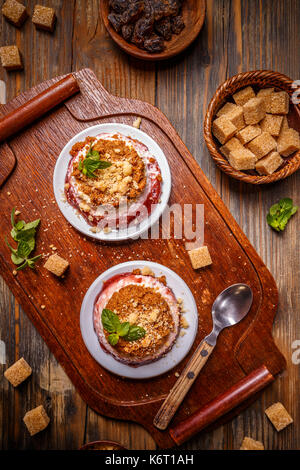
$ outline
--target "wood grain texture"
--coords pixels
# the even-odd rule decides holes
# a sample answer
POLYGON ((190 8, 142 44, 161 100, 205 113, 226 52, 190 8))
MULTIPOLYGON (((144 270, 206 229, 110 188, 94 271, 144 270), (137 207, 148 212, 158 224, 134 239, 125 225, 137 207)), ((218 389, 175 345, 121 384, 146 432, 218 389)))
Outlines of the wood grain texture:
MULTIPOLYGON (((209 0, 206 23, 197 40, 185 53, 166 64, 145 64, 128 57, 115 46, 106 33, 99 16, 99 2, 95 0, 51 1, 57 7, 59 19, 54 36, 35 31, 29 20, 19 32, 1 18, 1 45, 17 43, 21 49, 25 62, 25 72, 6 74, 1 69, 0 76, 6 81, 9 100, 20 92, 45 79, 87 66, 91 67, 109 92, 117 95, 145 100, 160 107, 171 121, 232 213, 275 277, 280 293, 279 309, 273 331, 278 345, 288 359, 288 371, 255 403, 231 422, 216 429, 200 434, 182 447, 198 449, 238 449, 244 434, 263 441, 267 449, 295 449, 300 447, 300 428, 296 424, 277 434, 264 415, 263 410, 274 401, 281 400, 294 418, 295 423, 300 422, 299 395, 299 367, 291 362, 293 340, 299 339, 300 321, 296 314, 300 300, 299 285, 300 277, 298 253, 300 220, 296 216, 281 236, 271 232, 265 222, 265 215, 270 205, 281 197, 291 196, 298 205, 299 173, 268 188, 250 188, 230 179, 218 171, 208 154, 202 138, 202 123, 208 103, 218 85, 227 78, 240 71, 262 68, 277 70, 295 79, 299 78, 298 49, 300 38, 300 6, 296 0, 209 0)), ((107 438, 119 441, 130 448, 154 448, 154 443, 150 436, 138 426, 100 417, 86 407, 74 390, 69 395, 69 407, 73 410, 72 427, 67 429, 68 413, 60 404, 67 400, 59 394, 40 388, 38 379, 44 362, 53 371, 52 376, 57 375, 56 362, 43 341, 2 282, 0 300, 1 304, 0 335, 6 346, 8 364, 24 353, 35 366, 35 382, 26 384, 26 393, 10 390, 6 382, 0 379, 0 444, 1 448, 76 448, 88 440, 107 438), (20 420, 22 413, 39 404, 39 398, 48 398, 63 412, 65 426, 58 422, 48 439, 41 435, 33 440, 27 437, 20 420)), ((32 11, 34 1, 26 2, 32 11)))

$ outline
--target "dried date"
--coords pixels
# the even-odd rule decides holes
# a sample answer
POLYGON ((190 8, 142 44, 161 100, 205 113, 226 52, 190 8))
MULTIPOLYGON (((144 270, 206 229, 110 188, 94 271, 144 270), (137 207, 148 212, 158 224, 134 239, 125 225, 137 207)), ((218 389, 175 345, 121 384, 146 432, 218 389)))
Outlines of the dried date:
POLYGON ((170 40, 172 36, 171 23, 171 21, 169 17, 165 18, 163 18, 156 22, 155 24, 155 28, 156 32, 166 40, 170 40))
POLYGON ((176 34, 177 35, 181 33, 181 31, 185 28, 185 24, 182 15, 177 15, 179 16, 172 17, 171 20, 171 27, 172 33, 176 34))
POLYGON ((165 47, 163 38, 155 34, 152 35, 144 41, 144 48, 149 52, 154 53, 158 53, 163 51, 165 47))
POLYGON ((122 34, 123 38, 127 41, 130 41, 133 34, 134 29, 134 25, 133 24, 130 24, 122 26, 122 34))

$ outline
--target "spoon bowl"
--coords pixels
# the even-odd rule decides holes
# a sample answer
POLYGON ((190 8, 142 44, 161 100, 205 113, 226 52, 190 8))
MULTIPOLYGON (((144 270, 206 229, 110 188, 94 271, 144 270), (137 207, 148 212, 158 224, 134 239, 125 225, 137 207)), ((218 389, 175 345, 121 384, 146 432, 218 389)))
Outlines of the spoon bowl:
POLYGON ((251 288, 245 284, 235 284, 222 291, 213 303, 212 310, 213 321, 219 324, 223 328, 231 326, 236 324, 242 320, 246 316, 250 309, 253 301, 253 294, 251 288))

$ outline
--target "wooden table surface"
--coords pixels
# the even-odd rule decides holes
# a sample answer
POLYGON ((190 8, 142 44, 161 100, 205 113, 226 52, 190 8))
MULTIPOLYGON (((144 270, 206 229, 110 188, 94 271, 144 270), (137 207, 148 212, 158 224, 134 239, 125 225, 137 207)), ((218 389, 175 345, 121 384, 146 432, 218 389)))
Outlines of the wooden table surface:
MULTIPOLYGON (((281 197, 291 197, 300 206, 299 192, 300 172, 285 180, 267 187, 253 187, 230 179, 216 168, 203 142, 202 127, 207 106, 217 86, 227 78, 241 71, 257 69, 272 69, 299 80, 300 0, 208 0, 207 13, 205 25, 197 40, 184 54, 166 63, 143 63, 128 57, 115 46, 105 31, 99 12, 99 0, 43 0, 42 4, 55 7, 58 21, 54 35, 36 31, 29 19, 21 29, 17 30, 2 18, 0 24, 1 46, 16 43, 22 52, 25 66, 24 72, 15 72, 8 74, 1 69, 0 78, 6 82, 8 99, 44 80, 86 67, 92 68, 102 83, 111 93, 121 96, 140 99, 156 105, 166 114, 276 279, 280 294, 279 310, 274 324, 275 341, 287 359, 288 370, 250 407, 231 422, 212 431, 200 434, 182 447, 186 449, 238 449, 244 435, 263 441, 267 449, 300 449, 300 366, 292 363, 293 343, 300 338, 300 318, 299 313, 300 295, 299 242, 300 216, 295 216, 283 234, 278 235, 270 230, 265 221, 267 209, 281 197), (276 401, 281 401, 294 418, 294 424, 278 434, 264 416, 264 409, 276 401)), ((78 449, 83 443, 99 439, 110 439, 118 441, 130 449, 155 449, 155 443, 148 433, 135 424, 103 418, 86 406, 41 338, 2 280, 0 281, 0 449, 78 449), (21 419, 27 411, 43 402, 52 408, 52 421, 47 431, 30 439, 21 419), (35 371, 33 377, 17 389, 13 389, 3 377, 5 367, 24 355, 35 371)), ((26 4, 31 12, 36 1, 27 0, 26 4)))

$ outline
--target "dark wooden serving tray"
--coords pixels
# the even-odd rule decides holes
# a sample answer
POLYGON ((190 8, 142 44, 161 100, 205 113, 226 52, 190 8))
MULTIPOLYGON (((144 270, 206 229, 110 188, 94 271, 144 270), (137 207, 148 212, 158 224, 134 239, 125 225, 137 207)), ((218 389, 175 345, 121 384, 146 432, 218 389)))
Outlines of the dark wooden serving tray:
MULTIPOLYGON (((285 360, 274 344, 271 332, 273 320, 277 306, 277 288, 271 275, 165 116, 155 107, 139 101, 118 98, 109 94, 89 69, 74 74, 80 85, 81 93, 58 106, 37 122, 13 137, 0 147, 1 165, 10 170, 8 162, 18 162, 0 190, 0 225, 1 229, 0 258, 1 273, 12 291, 86 402, 99 413, 109 417, 134 421, 143 425, 152 435, 160 447, 166 448, 180 443, 231 409, 230 403, 239 404, 244 400, 248 400, 285 367, 285 360), (171 431, 162 432, 153 427, 152 421, 163 400, 176 380, 175 371, 181 372, 190 355, 173 371, 155 379, 140 381, 122 379, 101 368, 88 352, 81 337, 79 322, 80 305, 87 289, 97 276, 111 266, 132 259, 144 259, 162 263, 177 272, 191 288, 199 308, 199 328, 193 350, 211 329, 211 306, 214 299, 226 286, 238 282, 245 282, 253 288, 254 302, 250 312, 243 322, 220 335, 215 351, 181 406, 173 422, 171 431), (141 129, 153 137, 162 148, 169 162, 173 181, 170 203, 203 203, 205 207, 205 243, 209 248, 214 262, 211 267, 196 272, 192 268, 182 240, 142 240, 110 246, 86 239, 70 226, 61 214, 54 200, 52 185, 52 176, 57 157, 70 138, 88 126, 110 121, 131 124, 138 115, 143 118, 141 129), (49 244, 55 244, 59 254, 70 260, 71 266, 66 278, 59 280, 48 273, 39 261, 36 271, 21 271, 15 278, 9 252, 2 237, 10 232, 10 211, 15 206, 21 211, 23 219, 32 220, 40 215, 42 222, 39 231, 36 253, 51 251, 49 244), (210 419, 203 421, 203 409, 209 410, 210 419), (263 364, 267 369, 259 369, 263 364)), ((52 79, 19 96, 1 109, 3 115, 17 108, 58 80, 52 79)))

